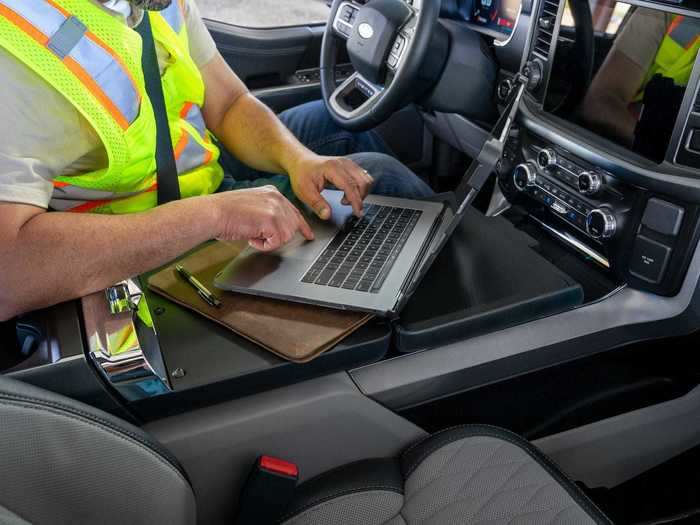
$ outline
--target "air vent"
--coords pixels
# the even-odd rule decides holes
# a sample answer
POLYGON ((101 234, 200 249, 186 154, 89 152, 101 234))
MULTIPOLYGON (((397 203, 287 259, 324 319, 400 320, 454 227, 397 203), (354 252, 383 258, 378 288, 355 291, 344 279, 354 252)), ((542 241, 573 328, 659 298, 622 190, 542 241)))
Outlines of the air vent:
POLYGON ((554 32, 559 6, 558 0, 542 0, 540 15, 535 33, 535 40, 532 52, 544 60, 548 60, 554 32))

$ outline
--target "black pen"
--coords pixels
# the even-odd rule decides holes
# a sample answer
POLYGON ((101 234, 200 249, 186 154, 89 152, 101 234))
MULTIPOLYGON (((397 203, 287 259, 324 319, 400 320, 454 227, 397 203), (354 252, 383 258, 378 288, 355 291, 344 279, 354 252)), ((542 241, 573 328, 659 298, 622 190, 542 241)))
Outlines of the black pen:
POLYGON ((181 265, 177 264, 175 267, 179 275, 196 290, 199 296, 209 305, 213 307, 220 308, 222 304, 220 300, 213 294, 198 280, 187 270, 181 265))

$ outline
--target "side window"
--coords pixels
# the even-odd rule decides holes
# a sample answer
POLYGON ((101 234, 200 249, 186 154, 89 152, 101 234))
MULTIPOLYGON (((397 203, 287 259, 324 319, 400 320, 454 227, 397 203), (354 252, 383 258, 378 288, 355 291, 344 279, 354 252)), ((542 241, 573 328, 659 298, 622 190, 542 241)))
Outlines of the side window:
POLYGON ((253 28, 267 28, 284 27, 325 23, 329 15, 329 8, 325 0, 196 0, 203 18, 239 26, 253 28))
MULTIPOLYGON (((593 19, 594 30, 598 33, 604 33, 608 35, 614 35, 618 32, 623 21, 630 8, 630 4, 616 2, 613 0, 589 0, 593 19)), ((564 12, 562 19, 562 26, 567 27, 573 27, 574 23, 568 0, 564 12)))

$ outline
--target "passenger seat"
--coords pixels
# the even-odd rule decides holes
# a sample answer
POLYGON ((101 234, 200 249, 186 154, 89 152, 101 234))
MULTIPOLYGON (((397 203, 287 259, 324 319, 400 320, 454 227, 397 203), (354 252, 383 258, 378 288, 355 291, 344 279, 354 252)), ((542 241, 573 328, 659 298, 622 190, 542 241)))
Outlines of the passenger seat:
MULTIPOLYGON (((551 525, 607 524, 611 523, 595 506, 555 465, 529 443, 509 432, 488 426, 463 426, 434 434, 408 448, 399 458, 368 459, 337 468, 299 485, 292 502, 273 523, 289 525, 400 525, 427 524, 551 525)), ((195 499, 187 474, 172 454, 140 429, 83 403, 0 376, 0 524, 71 524, 188 525, 196 523, 195 499)))

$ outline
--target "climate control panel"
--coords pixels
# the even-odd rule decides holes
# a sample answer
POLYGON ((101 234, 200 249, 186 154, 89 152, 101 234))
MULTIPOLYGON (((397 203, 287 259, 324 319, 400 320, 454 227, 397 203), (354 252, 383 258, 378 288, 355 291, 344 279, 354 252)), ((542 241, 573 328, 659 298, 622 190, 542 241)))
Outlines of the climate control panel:
POLYGON ((609 278, 636 288, 667 296, 675 295, 682 283, 700 234, 700 206, 632 183, 633 178, 612 160, 603 166, 595 164, 584 154, 576 155, 562 147, 522 129, 516 129, 509 137, 497 169, 499 188, 503 195, 493 194, 489 208, 504 211, 510 204, 509 219, 539 240, 540 233, 553 237, 582 256, 598 268, 603 267, 609 278))
POLYGON ((613 208, 581 198, 599 195, 604 185, 604 176, 602 172, 581 167, 563 157, 552 148, 543 148, 538 151, 533 160, 527 160, 514 167, 512 174, 512 182, 515 189, 528 195, 546 206, 553 212, 593 239, 609 239, 615 235, 617 224, 613 208))
POLYGON ((507 144, 499 176, 500 186, 508 201, 527 212, 528 216, 550 233, 585 256, 606 268, 612 268, 612 259, 627 234, 630 214, 638 195, 635 189, 621 182, 607 170, 581 159, 562 148, 528 134, 520 134, 511 144, 507 144))

